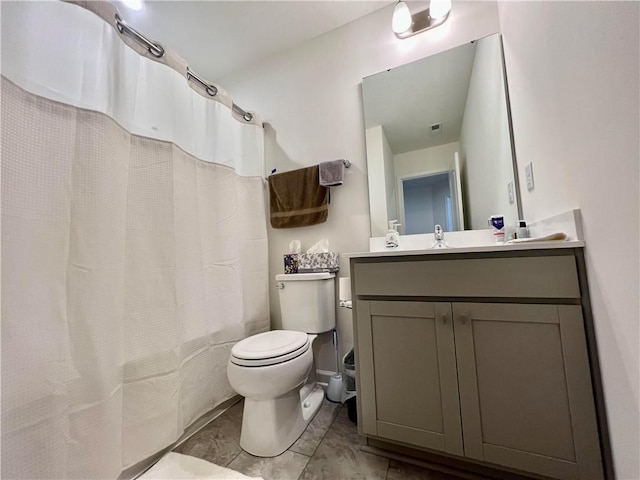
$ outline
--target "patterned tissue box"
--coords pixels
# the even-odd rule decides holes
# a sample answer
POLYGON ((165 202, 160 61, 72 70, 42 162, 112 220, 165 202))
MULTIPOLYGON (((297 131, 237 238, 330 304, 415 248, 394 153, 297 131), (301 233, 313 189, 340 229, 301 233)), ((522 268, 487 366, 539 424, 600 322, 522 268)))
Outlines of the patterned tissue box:
POLYGON ((322 252, 324 253, 308 254, 304 253, 299 255, 298 264, 298 273, 336 272, 339 270, 339 256, 337 252, 322 252))
POLYGON ((298 254, 284 254, 284 274, 291 274, 298 273, 298 254))

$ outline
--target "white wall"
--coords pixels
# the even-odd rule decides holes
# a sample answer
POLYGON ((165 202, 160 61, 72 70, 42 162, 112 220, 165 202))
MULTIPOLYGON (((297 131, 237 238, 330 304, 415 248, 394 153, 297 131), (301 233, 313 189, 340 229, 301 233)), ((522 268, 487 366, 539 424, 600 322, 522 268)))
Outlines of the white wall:
MULTIPOLYGON (((387 221, 398 220, 398 210, 396 184, 394 170, 394 157, 393 152, 385 134, 384 136, 384 166, 385 170, 384 174, 385 180, 385 185, 387 213, 387 221)), ((371 207, 371 188, 369 188, 370 210, 370 214, 372 222, 371 228, 372 236, 375 236, 373 226, 373 210, 371 207)), ((367 168, 369 172, 368 153, 367 155, 367 168)))
POLYGON ((488 214, 503 214, 507 225, 515 225, 518 218, 516 202, 509 204, 508 188, 507 184, 513 180, 512 153, 504 86, 500 38, 495 36, 478 41, 460 135, 461 157, 465 159, 462 177, 465 194, 464 200, 466 225, 472 229, 486 228, 488 214))
MULTIPOLYGON (((525 218, 536 219, 579 206, 584 218, 589 279, 618 478, 640 479, 638 463, 638 375, 639 312, 638 117, 638 2, 506 2, 500 5, 500 22, 494 2, 455 2, 449 21, 439 28, 403 41, 397 40, 388 29, 393 5, 220 81, 238 104, 257 111, 268 124, 266 148, 268 167, 283 171, 345 156, 353 162, 344 186, 333 189, 328 222, 304 229, 269 230, 271 275, 284 271, 281 257, 291 239, 300 237, 307 246, 325 236, 333 249, 343 252, 367 250, 370 230, 362 105, 360 83, 364 77, 499 31, 503 31, 521 183, 524 164, 533 161, 536 190, 522 193, 525 218)), ((339 333, 344 349, 352 342, 350 312, 339 309, 339 333)), ((276 291, 272 285, 271 304, 274 327, 280 323, 276 291)), ((332 368, 328 355, 321 360, 320 368, 332 368)), ((342 259, 340 275, 348 274, 348 264, 342 259)))
POLYGON ((385 176, 387 169, 385 166, 385 146, 388 146, 388 142, 384 133, 383 127, 379 125, 366 129, 365 134, 365 139, 366 143, 369 181, 371 186, 369 193, 369 202, 371 209, 371 230, 385 232, 387 227, 388 216, 387 209, 387 192, 385 176), (378 195, 372 194, 379 191, 378 195))
POLYGON ((396 176, 408 176, 416 174, 438 172, 448 171, 453 163, 454 153, 460 150, 460 146, 458 142, 454 142, 443 145, 394 155, 395 173, 396 176))
POLYGON ((617 477, 623 479, 640 479, 639 452, 639 424, 640 400, 639 393, 640 361, 638 350, 640 340, 639 283, 639 107, 640 99, 639 2, 503 2, 499 6, 511 100, 520 181, 523 186, 524 165, 533 161, 535 191, 523 190, 524 215, 529 219, 541 218, 579 206, 583 215, 588 276, 617 477))
MULTIPOLYGON (((274 168, 284 171, 339 158, 346 158, 352 161, 343 186, 332 189, 328 222, 317 226, 283 230, 269 230, 270 276, 283 272, 282 254, 286 252, 291 239, 301 239, 305 247, 321 238, 329 238, 331 249, 341 252, 367 251, 370 229, 361 82, 363 77, 430 55, 499 31, 497 4, 493 2, 462 2, 455 2, 448 21, 441 27, 406 40, 397 40, 390 28, 393 4, 318 38, 243 71, 219 81, 239 105, 258 112, 267 123, 266 142, 267 172, 274 168)), ((341 307, 338 311, 338 331, 343 351, 352 346, 351 312, 341 307)), ((321 369, 336 368, 329 347, 330 337, 324 334, 324 348, 319 363, 321 369)), ((279 326, 280 314, 276 290, 272 283, 270 300, 273 326, 279 326)), ((348 276, 348 262, 341 258, 341 276, 348 276)))
POLYGON ((378 125, 367 129, 365 133, 366 141, 366 153, 369 183, 369 202, 371 217, 371 230, 375 236, 385 235, 388 228, 388 222, 397 218, 397 210, 393 152, 392 151, 382 126, 378 125))

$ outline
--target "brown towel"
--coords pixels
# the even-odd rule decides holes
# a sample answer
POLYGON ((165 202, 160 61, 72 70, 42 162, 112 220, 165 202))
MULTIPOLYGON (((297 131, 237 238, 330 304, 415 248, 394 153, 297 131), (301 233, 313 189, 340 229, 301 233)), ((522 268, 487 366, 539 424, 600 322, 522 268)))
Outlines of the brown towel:
POLYGON ((328 188, 319 185, 319 169, 317 165, 310 167, 268 176, 270 195, 270 221, 273 228, 290 228, 314 225, 326 221, 328 214, 328 188))

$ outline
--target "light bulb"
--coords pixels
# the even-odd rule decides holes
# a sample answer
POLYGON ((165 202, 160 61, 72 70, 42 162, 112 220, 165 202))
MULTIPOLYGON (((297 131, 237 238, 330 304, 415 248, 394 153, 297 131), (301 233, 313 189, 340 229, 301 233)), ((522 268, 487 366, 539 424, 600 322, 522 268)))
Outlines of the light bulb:
POLYGON ((396 5, 394 11, 392 21, 392 28, 395 33, 400 33, 404 32, 410 28, 412 21, 411 14, 407 5, 403 1, 399 1, 396 5))
POLYGON ((429 14, 432 19, 436 20, 442 18, 447 15, 447 14, 451 9, 452 3, 451 5, 451 0, 431 0, 429 10, 429 14))
POLYGON ((143 8, 144 4, 144 0, 122 0, 123 4, 130 9, 135 11, 139 11, 143 8))

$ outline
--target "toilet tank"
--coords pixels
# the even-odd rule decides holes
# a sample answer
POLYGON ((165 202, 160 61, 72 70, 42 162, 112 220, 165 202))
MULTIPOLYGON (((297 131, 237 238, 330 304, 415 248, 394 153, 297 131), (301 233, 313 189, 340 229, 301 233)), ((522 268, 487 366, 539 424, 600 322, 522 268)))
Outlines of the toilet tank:
POLYGON ((335 296, 335 273, 317 273, 283 274, 276 275, 276 284, 279 289, 279 297, 282 319, 282 328, 286 330, 295 330, 310 333, 322 333, 332 330, 335 326, 336 305, 335 296))

